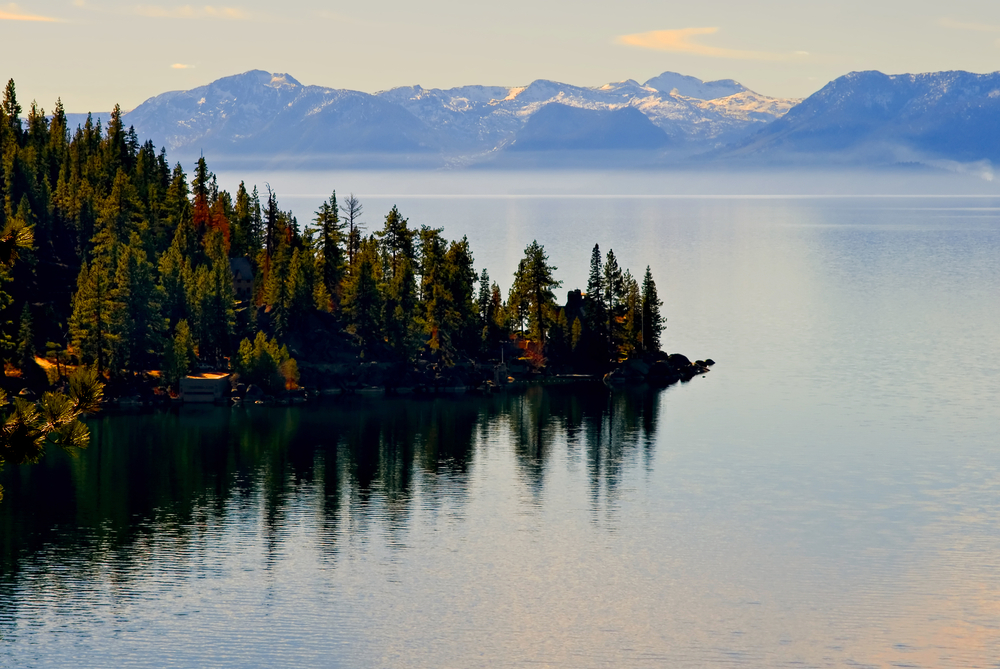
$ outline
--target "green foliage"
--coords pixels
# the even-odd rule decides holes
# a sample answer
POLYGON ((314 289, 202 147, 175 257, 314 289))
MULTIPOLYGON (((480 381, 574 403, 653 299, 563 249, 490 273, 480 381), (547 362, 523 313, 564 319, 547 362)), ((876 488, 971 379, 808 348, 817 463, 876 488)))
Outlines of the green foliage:
POLYGON ((344 307, 350 322, 350 327, 360 338, 365 349, 370 352, 377 346, 381 327, 380 317, 382 309, 382 299, 379 291, 375 273, 375 267, 378 260, 378 252, 377 243, 374 237, 370 237, 361 243, 358 253, 357 268, 352 274, 345 287, 344 307))
POLYGON ((99 373, 103 373, 109 366, 120 336, 114 331, 114 321, 124 310, 113 285, 108 265, 104 259, 98 258, 90 265, 84 264, 81 268, 73 301, 73 309, 70 324, 70 335, 75 351, 83 364, 95 364, 99 373))
POLYGON ((561 285, 561 281, 555 280, 554 273, 557 268, 548 263, 548 258, 543 247, 534 240, 525 250, 525 255, 519 265, 514 282, 517 305, 527 315, 529 328, 528 337, 544 347, 546 333, 555 316, 555 296, 553 290, 561 285))
POLYGON ((170 341, 167 348, 165 359, 164 371, 167 382, 172 387, 176 388, 179 380, 188 374, 194 366, 196 359, 195 345, 188 322, 184 319, 176 324, 174 336, 170 341))
POLYGON ((354 267, 355 258, 360 247, 361 240, 363 236, 363 229, 360 217, 363 212, 363 206, 352 192, 344 201, 340 208, 347 230, 346 246, 349 269, 354 267))
POLYGON ((38 402, 30 402, 16 396, 11 403, 4 392, 0 390, 0 468, 7 462, 20 465, 36 463, 44 455, 46 445, 55 445, 70 451, 86 448, 89 443, 89 430, 80 420, 81 416, 99 411, 103 395, 103 386, 96 371, 79 368, 70 378, 69 394, 46 392, 38 402))
POLYGON ((240 344, 234 367, 241 381, 248 384, 255 384, 271 394, 276 394, 286 388, 293 388, 299 379, 299 375, 296 361, 290 357, 287 348, 281 345, 274 339, 270 339, 262 332, 258 332, 253 342, 245 338, 240 344))
POLYGON ((356 335, 365 355, 409 360, 430 353, 447 364, 470 356, 496 356, 515 331, 537 361, 545 354, 568 363, 590 359, 606 365, 608 358, 657 347, 664 320, 649 272, 640 287, 609 251, 606 258, 593 246, 586 296, 559 308, 553 291, 560 286, 543 248, 535 241, 525 249, 505 302, 500 288, 485 270, 477 273, 468 239, 448 240, 442 228, 412 228, 394 205, 375 235, 362 235, 362 205, 354 195, 338 200, 335 192, 315 211, 315 228, 302 231, 293 213, 281 210, 276 193, 268 187, 265 202, 242 181, 233 196, 221 189, 205 158, 198 159, 189 179, 180 163, 172 167, 151 142, 141 143, 116 107, 106 128, 90 117, 78 128, 68 128, 65 111, 58 100, 51 115, 32 103, 25 120, 12 81, 7 84, 0 109, 0 346, 8 361, 27 362, 37 342, 69 342, 66 353, 110 376, 159 367, 174 384, 196 361, 221 367, 238 358, 237 340, 255 341, 259 329, 279 342, 308 347, 313 341, 335 342, 334 326, 356 335), (230 258, 248 258, 254 277, 252 301, 236 310, 230 258), (334 312, 336 320, 315 313, 334 312))
POLYGON ((339 217, 339 211, 335 191, 328 201, 323 203, 316 213, 315 221, 319 228, 319 243, 321 275, 324 290, 334 305, 339 305, 341 285, 344 276, 345 266, 344 240, 343 235, 344 224, 339 217))
POLYGON ((121 249, 115 278, 114 297, 112 304, 111 330, 117 338, 113 360, 116 369, 140 369, 154 367, 163 348, 163 339, 166 329, 166 322, 162 314, 164 289, 156 283, 156 269, 148 259, 141 240, 137 233, 133 233, 128 245, 121 249))
POLYGON ((18 360, 22 368, 32 363, 35 355, 35 350, 33 338, 33 334, 32 319, 29 305, 25 302, 22 312, 20 320, 17 353, 18 360))
POLYGON ((599 245, 595 244, 592 251, 589 276, 586 292, 587 304, 587 324, 591 330, 603 340, 607 339, 608 314, 605 290, 604 269, 599 245))
POLYGON ((666 320, 661 314, 660 308, 664 305, 658 297, 656 286, 649 266, 646 267, 641 292, 641 332, 640 341, 644 350, 649 351, 661 351, 661 334, 665 326, 666 320))

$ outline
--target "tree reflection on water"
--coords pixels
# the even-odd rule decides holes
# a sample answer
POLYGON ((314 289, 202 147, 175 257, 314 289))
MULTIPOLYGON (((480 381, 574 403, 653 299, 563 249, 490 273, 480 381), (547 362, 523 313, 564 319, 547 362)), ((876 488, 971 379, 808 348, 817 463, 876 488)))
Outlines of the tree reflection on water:
POLYGON ((507 442, 513 450, 520 478, 536 502, 541 499, 552 455, 560 449, 585 460, 593 509, 617 493, 624 461, 636 454, 650 465, 660 394, 649 389, 610 391, 598 384, 567 387, 538 387, 486 397, 406 398, 367 399, 346 397, 304 407, 186 408, 133 414, 105 415, 92 421, 92 446, 76 459, 54 451, 35 467, 10 467, 0 475, 8 493, 0 506, 1 566, 5 590, 25 556, 62 550, 91 555, 95 565, 114 553, 140 560, 144 544, 167 535, 179 542, 189 541, 227 515, 260 513, 269 559, 280 557, 283 532, 309 490, 313 496, 319 544, 334 557, 339 523, 349 522, 352 532, 364 532, 374 499, 391 535, 405 530, 416 494, 428 505, 444 495, 460 506, 467 497, 478 450, 507 442))

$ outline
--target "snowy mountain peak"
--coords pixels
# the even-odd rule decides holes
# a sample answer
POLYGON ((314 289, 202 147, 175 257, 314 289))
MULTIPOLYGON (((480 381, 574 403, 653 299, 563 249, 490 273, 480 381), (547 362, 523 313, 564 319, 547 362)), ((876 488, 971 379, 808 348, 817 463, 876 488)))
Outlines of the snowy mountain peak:
POLYGON ((667 136, 672 147, 691 151, 718 146, 740 138, 783 115, 796 101, 763 97, 730 80, 709 82, 668 72, 643 84, 631 79, 594 87, 576 86, 542 78, 518 87, 470 85, 445 89, 404 86, 373 94, 302 84, 289 74, 254 70, 224 78, 191 90, 166 93, 146 101, 126 116, 137 131, 172 150, 264 155, 274 152, 349 153, 439 152, 443 156, 483 156, 511 146, 566 147, 574 143, 592 148, 615 144, 660 147, 667 136), (527 129, 526 125, 535 114, 548 107, 548 111, 527 129))
POLYGON ((748 90, 736 81, 730 79, 705 82, 697 78, 668 71, 646 81, 644 85, 664 93, 703 100, 712 100, 730 96, 748 90))
POLYGON ((272 74, 268 85, 274 88, 279 88, 286 86, 297 88, 302 87, 302 84, 290 75, 286 73, 276 73, 272 74))

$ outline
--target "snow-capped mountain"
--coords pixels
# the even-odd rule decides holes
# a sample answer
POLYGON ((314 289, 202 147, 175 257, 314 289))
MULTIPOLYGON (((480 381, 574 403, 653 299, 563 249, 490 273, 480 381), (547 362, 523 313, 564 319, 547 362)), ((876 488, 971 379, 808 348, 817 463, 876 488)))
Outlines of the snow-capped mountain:
POLYGON ((769 98, 756 93, 731 80, 708 82, 669 72, 641 84, 631 79, 598 87, 580 87, 547 80, 537 80, 525 87, 490 87, 468 86, 446 90, 405 87, 377 93, 378 97, 396 102, 431 126, 448 128, 465 139, 500 144, 523 126, 527 118, 546 105, 554 103, 587 109, 608 111, 628 107, 637 109, 675 140, 696 142, 710 147, 741 137, 786 113, 798 100, 769 98))
POLYGON ((134 126, 139 135, 182 155, 203 151, 226 155, 247 155, 406 152, 420 152, 437 149, 439 142, 435 132, 399 105, 362 92, 303 85, 287 74, 273 74, 257 70, 224 78, 192 90, 165 93, 150 99, 124 116, 125 122, 134 126))
POLYGON ((610 145, 607 138, 641 136, 657 138, 641 144, 648 151, 666 146, 633 114, 605 114, 629 108, 639 112, 670 139, 671 147, 686 147, 686 152, 705 150, 742 138, 786 113, 798 101, 764 97, 730 80, 710 82, 667 72, 641 85, 632 79, 597 87, 580 87, 542 79, 520 87, 466 86, 445 90, 408 86, 372 94, 355 91, 303 85, 289 75, 256 70, 224 78, 195 89, 159 94, 125 115, 125 120, 143 137, 166 146, 172 155, 189 156, 204 151, 226 156, 407 154, 424 153, 445 156, 482 156, 516 145, 519 132, 526 129, 531 138, 521 137, 520 146, 533 145, 540 150, 571 150, 575 137, 581 138, 579 148, 610 145), (539 133, 557 127, 543 118, 528 129, 529 118, 551 104, 603 113, 584 116, 558 109, 549 114, 581 127, 560 126, 560 135, 548 143, 539 133))
POLYGON ((787 113, 784 117, 731 147, 717 153, 717 157, 800 163, 835 160, 847 163, 887 164, 899 162, 920 162, 933 164, 937 161, 975 162, 1000 160, 1000 72, 981 74, 958 71, 917 74, 887 75, 874 71, 850 73, 831 82, 787 113))

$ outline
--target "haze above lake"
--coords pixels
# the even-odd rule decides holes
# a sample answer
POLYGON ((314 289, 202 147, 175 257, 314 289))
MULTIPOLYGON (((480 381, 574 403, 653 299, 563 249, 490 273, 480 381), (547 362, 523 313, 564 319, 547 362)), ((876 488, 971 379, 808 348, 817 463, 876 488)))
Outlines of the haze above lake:
POLYGON ((545 246, 567 290, 585 287, 590 249, 597 242, 637 276, 650 264, 668 319, 664 349, 719 362, 711 373, 663 391, 533 390, 499 398, 365 401, 344 398, 305 408, 216 409, 102 417, 94 422, 94 445, 77 460, 52 452, 42 464, 3 471, 0 664, 8 666, 149 666, 335 666, 890 666, 953 667, 993 666, 1000 655, 1000 583, 995 572, 1000 543, 1000 193, 995 183, 975 174, 883 173, 858 175, 598 173, 356 172, 219 174, 221 187, 270 183, 303 225, 332 188, 361 197, 369 230, 377 229, 393 203, 413 225, 443 226, 448 237, 468 235, 477 261, 505 290, 525 246, 534 238, 545 246))

